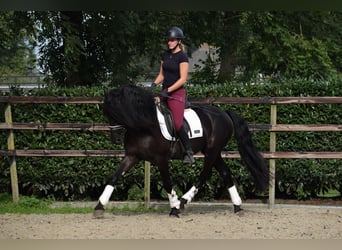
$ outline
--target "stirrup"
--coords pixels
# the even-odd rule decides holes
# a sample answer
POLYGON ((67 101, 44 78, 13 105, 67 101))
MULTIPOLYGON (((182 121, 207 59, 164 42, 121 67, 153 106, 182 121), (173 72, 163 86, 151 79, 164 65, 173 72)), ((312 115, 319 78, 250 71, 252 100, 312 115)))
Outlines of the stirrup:
POLYGON ((183 163, 193 165, 191 164, 195 163, 195 160, 193 156, 193 153, 187 152, 184 157, 183 162, 183 163))

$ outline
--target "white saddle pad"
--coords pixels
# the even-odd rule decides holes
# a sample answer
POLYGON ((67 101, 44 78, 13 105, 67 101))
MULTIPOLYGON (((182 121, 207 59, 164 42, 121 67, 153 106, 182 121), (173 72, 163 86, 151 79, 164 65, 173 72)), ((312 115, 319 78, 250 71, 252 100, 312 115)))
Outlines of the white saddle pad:
MULTIPOLYGON (((194 110, 190 109, 185 109, 184 116, 185 120, 189 123, 190 130, 188 133, 189 139, 201 137, 203 136, 203 130, 201 122, 197 114, 194 110)), ((175 141, 175 137, 172 136, 169 132, 166 125, 165 119, 163 115, 159 110, 160 109, 156 108, 157 111, 157 115, 161 131, 165 139, 172 141, 175 141)))

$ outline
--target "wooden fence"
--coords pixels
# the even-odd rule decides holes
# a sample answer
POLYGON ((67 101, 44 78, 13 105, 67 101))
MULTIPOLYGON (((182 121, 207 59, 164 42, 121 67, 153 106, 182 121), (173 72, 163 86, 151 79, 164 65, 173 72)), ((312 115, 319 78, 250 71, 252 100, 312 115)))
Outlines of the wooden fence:
MULTIPOLYGON (((8 145, 8 150, 0 150, 0 156, 8 156, 12 157, 10 168, 13 201, 17 202, 19 199, 18 182, 16 166, 16 157, 24 156, 35 157, 82 157, 80 156, 94 157, 98 156, 105 157, 123 157, 125 153, 121 150, 71 150, 15 149, 14 138, 14 130, 21 130, 109 130, 108 124, 78 123, 19 123, 13 122, 11 111, 11 104, 35 104, 39 103, 62 104, 102 104, 102 98, 77 97, 28 96, 30 97, 18 96, 0 96, 0 103, 6 103, 5 114, 5 123, 0 123, 0 130, 9 130, 7 143, 8 145)), ((324 124, 320 125, 314 124, 277 124, 277 105, 300 104, 342 104, 342 97, 273 97, 265 98, 243 97, 236 98, 231 97, 192 99, 191 102, 195 104, 203 103, 210 104, 265 104, 270 105, 270 124, 249 124, 250 130, 258 130, 269 131, 270 137, 270 146, 268 152, 263 152, 263 156, 269 160, 270 173, 269 194, 269 207, 272 208, 275 203, 275 181, 276 159, 307 158, 342 159, 342 152, 282 152, 276 151, 276 133, 283 131, 289 132, 298 131, 331 131, 342 132, 342 124, 324 124)), ((145 162, 145 205, 148 206, 149 202, 149 164, 145 162)), ((240 158, 239 153, 234 151, 224 151, 221 155, 225 158, 240 158)), ((204 157, 200 154, 196 154, 195 157, 204 157)))

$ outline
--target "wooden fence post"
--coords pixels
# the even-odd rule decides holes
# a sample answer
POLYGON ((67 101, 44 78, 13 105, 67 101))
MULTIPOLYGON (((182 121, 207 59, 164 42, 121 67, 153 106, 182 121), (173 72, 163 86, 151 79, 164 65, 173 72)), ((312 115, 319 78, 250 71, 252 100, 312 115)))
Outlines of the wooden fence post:
MULTIPOLYGON (((19 201, 19 195, 18 180, 16 164, 16 159, 14 155, 11 160, 10 169, 11 182, 12 194, 13 202, 16 203, 19 201)), ((10 126, 12 126, 12 120, 11 105, 7 104, 5 111, 5 122, 10 126)), ((13 150, 15 149, 14 138, 14 134, 12 128, 10 131, 9 129, 8 139, 7 137, 8 150, 13 150)))
MULTIPOLYGON (((273 208, 275 203, 275 168, 276 164, 275 163, 275 159, 270 159, 269 162, 269 208, 273 208)), ((270 123, 272 126, 277 124, 277 106, 273 104, 271 106, 270 119, 270 123)), ((271 153, 276 151, 276 132, 275 132, 270 131, 270 151, 271 153)))
POLYGON ((145 171, 144 192, 144 197, 145 207, 147 210, 150 206, 150 163, 151 162, 145 161, 145 171))

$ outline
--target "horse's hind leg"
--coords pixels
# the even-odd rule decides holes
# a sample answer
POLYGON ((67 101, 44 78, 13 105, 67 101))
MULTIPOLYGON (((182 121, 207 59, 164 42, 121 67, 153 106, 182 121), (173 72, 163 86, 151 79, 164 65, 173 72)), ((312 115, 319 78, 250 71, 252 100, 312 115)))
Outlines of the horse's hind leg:
POLYGON ((199 189, 203 186, 212 173, 212 167, 216 157, 216 154, 213 153, 209 154, 207 152, 206 156, 207 155, 204 159, 204 165, 199 177, 198 183, 191 187, 189 191, 182 196, 180 202, 181 200, 180 208, 183 209, 185 208, 185 204, 189 204, 194 197, 197 193, 199 189))
POLYGON ((118 170, 112 175, 112 177, 106 186, 103 192, 99 198, 99 200, 94 210, 93 214, 95 218, 102 218, 104 214, 104 208, 108 203, 114 189, 114 187, 120 177, 121 176, 135 165, 138 161, 136 157, 132 156, 128 156, 126 155, 120 165, 118 170))
POLYGON ((219 157, 218 157, 215 163, 215 167, 218 172, 223 179, 224 183, 228 189, 234 208, 234 213, 236 213, 242 210, 241 207, 242 202, 232 178, 231 172, 221 156, 219 157))

